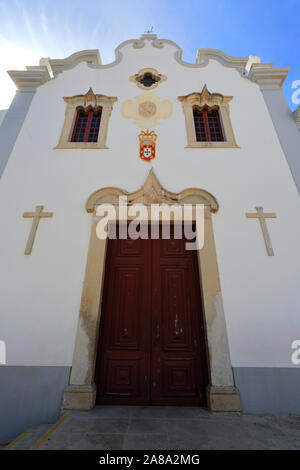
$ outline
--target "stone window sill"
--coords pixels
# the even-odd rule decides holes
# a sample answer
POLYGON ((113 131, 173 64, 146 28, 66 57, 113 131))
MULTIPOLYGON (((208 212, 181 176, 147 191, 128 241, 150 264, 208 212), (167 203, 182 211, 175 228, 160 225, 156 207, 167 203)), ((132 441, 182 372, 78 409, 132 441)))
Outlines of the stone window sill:
POLYGON ((204 148, 229 148, 235 148, 240 149, 241 147, 236 144, 229 142, 199 142, 191 144, 190 144, 184 147, 187 148, 197 148, 195 149, 204 148))
POLYGON ((101 145, 97 144, 96 142, 94 146, 92 143, 83 143, 73 142, 66 145, 59 145, 53 148, 55 150, 71 150, 69 149, 76 150, 104 150, 109 149, 108 147, 101 145))

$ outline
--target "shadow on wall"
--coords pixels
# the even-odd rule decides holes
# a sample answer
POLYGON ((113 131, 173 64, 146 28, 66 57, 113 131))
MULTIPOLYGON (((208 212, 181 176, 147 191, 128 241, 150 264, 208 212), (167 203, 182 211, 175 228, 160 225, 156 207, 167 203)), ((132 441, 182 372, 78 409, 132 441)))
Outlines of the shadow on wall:
POLYGON ((240 368, 233 368, 235 383, 241 393, 243 409, 243 413, 300 414, 300 401, 299 397, 300 383, 300 372, 299 367, 288 368, 242 367, 240 368))
POLYGON ((6 440, 14 438, 32 426, 44 423, 54 423, 59 417, 62 398, 64 388, 68 385, 71 367, 31 366, 0 366, 0 381, 1 385, 0 394, 0 440, 6 440))

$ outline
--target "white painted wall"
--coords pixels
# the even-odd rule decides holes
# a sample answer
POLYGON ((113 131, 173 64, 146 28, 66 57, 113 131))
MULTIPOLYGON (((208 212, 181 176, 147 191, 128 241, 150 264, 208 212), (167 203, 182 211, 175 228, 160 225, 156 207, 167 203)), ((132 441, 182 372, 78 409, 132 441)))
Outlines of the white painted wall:
POLYGON ((85 204, 90 194, 101 187, 114 186, 131 191, 138 189, 144 182, 152 166, 165 189, 176 192, 188 187, 199 187, 211 192, 218 200, 221 209, 213 218, 223 298, 233 367, 291 367, 291 342, 300 336, 299 241, 300 237, 299 200, 297 191, 259 87, 233 69, 225 67, 212 59, 207 67, 191 68, 176 63, 172 44, 156 49, 148 43, 144 48, 135 49, 129 44, 122 49, 123 59, 118 65, 104 69, 89 68, 84 62, 61 74, 54 80, 38 88, 0 183, 0 211, 1 215, 0 254, 0 339, 6 340, 8 365, 71 365, 90 233, 91 216, 85 212, 85 204), (234 96, 230 106, 232 124, 239 149, 184 149, 187 142, 184 114, 177 97, 202 90, 205 83, 210 91, 234 96), (110 150, 55 150, 64 121, 65 105, 62 97, 85 93, 91 86, 96 93, 119 97, 110 119, 107 144, 110 150), (157 158, 149 165, 138 158, 138 128, 121 114, 122 102, 143 93, 128 77, 145 67, 152 67, 167 76, 167 81, 154 90, 154 94, 173 103, 174 115, 154 128, 158 135, 157 158), (29 258, 23 255, 32 220, 22 218, 22 212, 33 210, 38 203, 44 205, 46 211, 54 211, 54 218, 41 220, 32 254, 29 258), (258 220, 246 219, 245 212, 254 212, 256 204, 263 206, 265 211, 277 213, 277 219, 268 222, 275 257, 267 256, 258 220))

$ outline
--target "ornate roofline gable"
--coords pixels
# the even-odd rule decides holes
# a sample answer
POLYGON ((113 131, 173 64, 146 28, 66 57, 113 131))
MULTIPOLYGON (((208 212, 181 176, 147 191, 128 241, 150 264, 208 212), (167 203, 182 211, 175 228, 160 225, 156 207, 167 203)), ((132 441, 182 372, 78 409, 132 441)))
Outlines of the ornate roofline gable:
POLYGON ((215 60, 226 67, 234 68, 244 77, 263 85, 276 83, 277 86, 281 86, 289 70, 289 67, 273 67, 273 64, 264 64, 258 63, 257 57, 253 64, 253 56, 245 57, 234 57, 229 55, 222 51, 215 49, 198 49, 195 63, 189 63, 182 60, 182 49, 173 41, 166 39, 158 39, 155 34, 142 34, 140 39, 130 39, 121 43, 115 50, 115 60, 108 64, 102 64, 99 52, 98 50, 85 50, 76 52, 65 59, 61 59, 41 58, 39 66, 27 67, 25 71, 17 71, 13 70, 7 71, 18 88, 24 91, 29 91, 29 88, 34 89, 57 76, 61 72, 71 69, 82 62, 86 62, 89 67, 100 69, 108 69, 120 63, 123 57, 122 49, 129 45, 136 49, 140 49, 145 47, 146 43, 150 43, 153 47, 159 49, 169 45, 174 48, 174 59, 182 66, 194 68, 199 68, 207 66, 210 60, 215 60), (249 69, 248 77, 245 76, 249 69))
POLYGON ((54 76, 66 70, 71 69, 81 62, 85 62, 89 65, 101 65, 102 63, 99 51, 98 49, 84 50, 76 52, 64 59, 58 59, 44 58, 39 62, 45 65, 49 65, 52 71, 54 76))
POLYGON ((244 72, 249 59, 248 57, 234 57, 229 55, 223 51, 216 49, 203 48, 197 50, 196 61, 197 66, 204 66, 208 65, 208 64, 211 59, 218 61, 222 65, 226 67, 235 68, 240 72, 244 72))
POLYGON ((101 58, 98 50, 83 50, 74 53, 64 59, 40 58, 40 66, 26 66, 26 70, 21 71, 13 70, 9 70, 8 73, 18 89, 23 89, 28 87, 35 88, 54 78, 63 71, 71 69, 82 62, 86 62, 89 66, 94 65, 101 65, 101 58))
POLYGON ((88 213, 93 213, 100 204, 111 204, 115 205, 119 204, 119 196, 126 196, 128 205, 140 203, 147 205, 152 204, 177 204, 181 205, 186 204, 203 204, 209 207, 211 212, 217 212, 219 207, 217 200, 208 192, 202 189, 196 188, 191 188, 185 189, 179 193, 174 193, 167 190, 162 187, 153 169, 151 169, 145 182, 139 190, 129 193, 127 191, 114 187, 109 187, 103 188, 93 193, 89 198, 86 204, 86 209, 88 213))

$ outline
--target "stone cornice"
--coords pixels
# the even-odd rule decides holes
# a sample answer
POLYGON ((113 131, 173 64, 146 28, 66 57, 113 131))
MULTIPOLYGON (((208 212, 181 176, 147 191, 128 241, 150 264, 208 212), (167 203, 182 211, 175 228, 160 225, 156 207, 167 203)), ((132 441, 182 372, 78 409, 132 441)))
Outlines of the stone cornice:
POLYGON ((263 89, 275 89, 281 87, 291 67, 273 67, 273 63, 253 63, 249 71, 248 75, 248 79, 258 84, 263 89))
POLYGON ((52 79, 58 74, 66 70, 68 70, 74 67, 81 62, 85 62, 89 65, 101 65, 101 58, 98 50, 83 50, 75 53, 64 59, 59 59, 41 58, 39 66, 27 66, 25 71, 21 71, 11 70, 7 72, 20 91, 25 91, 29 88, 34 89, 52 79))
POLYGON ((18 89, 21 91, 25 90, 29 87, 34 89, 42 84, 46 83, 47 81, 51 80, 51 76, 46 66, 37 66, 35 67, 26 67, 27 70, 23 71, 10 70, 8 73, 10 77, 13 81, 18 89))

